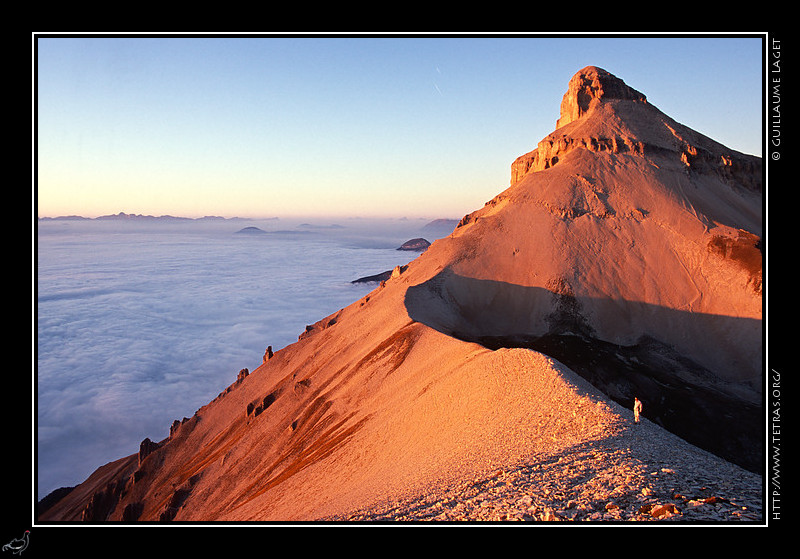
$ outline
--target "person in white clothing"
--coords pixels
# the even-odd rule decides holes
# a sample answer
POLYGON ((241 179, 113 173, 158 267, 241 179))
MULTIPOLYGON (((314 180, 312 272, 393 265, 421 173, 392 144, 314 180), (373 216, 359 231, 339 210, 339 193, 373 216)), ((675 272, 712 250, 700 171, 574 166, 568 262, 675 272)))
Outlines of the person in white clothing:
POLYGON ((639 397, 635 397, 635 400, 633 408, 634 416, 634 422, 638 424, 640 421, 640 416, 642 409, 642 402, 637 398, 639 397))

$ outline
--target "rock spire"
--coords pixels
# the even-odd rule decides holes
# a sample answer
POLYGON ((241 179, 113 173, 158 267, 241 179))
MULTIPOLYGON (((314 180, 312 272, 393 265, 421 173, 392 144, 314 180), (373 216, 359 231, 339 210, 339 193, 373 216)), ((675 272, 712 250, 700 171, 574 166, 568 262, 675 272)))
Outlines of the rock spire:
POLYGON ((608 99, 619 99, 646 103, 646 96, 629 86, 622 80, 605 70, 594 66, 587 66, 572 77, 568 85, 568 89, 562 99, 559 118, 555 127, 559 128, 578 119, 592 110, 601 102, 608 99))
POLYGON ((623 80, 598 67, 588 66, 573 75, 563 96, 555 130, 540 141, 535 149, 518 157, 511 165, 511 185, 515 184, 531 173, 548 169, 561 162, 575 150, 584 150, 643 157, 656 166, 675 168, 698 175, 713 176, 735 187, 757 192, 762 190, 761 160, 757 157, 737 152, 677 122, 648 102, 645 95, 625 84, 623 80))

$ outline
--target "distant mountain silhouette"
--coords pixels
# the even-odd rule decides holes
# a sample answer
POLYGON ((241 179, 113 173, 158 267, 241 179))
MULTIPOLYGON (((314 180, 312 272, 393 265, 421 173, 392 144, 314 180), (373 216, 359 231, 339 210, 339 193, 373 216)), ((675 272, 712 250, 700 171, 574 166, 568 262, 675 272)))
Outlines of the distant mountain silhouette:
MULTIPOLYGON (((116 214, 103 215, 93 218, 75 215, 51 217, 39 217, 38 219, 43 221, 50 220, 89 220, 112 221, 226 221, 238 221, 247 220, 250 218, 245 218, 235 217, 227 218, 219 216, 206 216, 194 218, 166 215, 157 216, 140 214, 131 214, 120 212, 116 214)), ((279 218, 267 218, 276 220, 279 218)))
POLYGON ((402 244, 397 250, 404 251, 410 251, 423 252, 430 246, 430 242, 423 238, 415 238, 407 241, 402 244))
POLYGON ((249 226, 236 231, 236 234, 253 235, 257 235, 266 234, 266 231, 254 226, 249 226))

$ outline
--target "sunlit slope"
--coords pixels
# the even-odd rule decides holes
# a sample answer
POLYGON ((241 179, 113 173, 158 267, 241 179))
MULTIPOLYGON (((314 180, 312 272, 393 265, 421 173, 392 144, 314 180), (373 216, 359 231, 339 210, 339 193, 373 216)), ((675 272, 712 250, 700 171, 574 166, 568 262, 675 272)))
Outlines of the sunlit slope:
MULTIPOLYGON (((449 337, 425 325, 412 321, 403 310, 406 284, 399 278, 321 324, 311 334, 280 352, 188 419, 140 463, 135 456, 125 462, 129 470, 118 477, 122 485, 107 518, 114 520, 310 520, 364 506, 390 497, 422 491, 433 482, 448 482, 520 460, 545 446, 564 448, 601 436, 620 419, 619 408, 562 365, 536 352, 520 349, 494 351, 449 337)), ((78 520, 84 509, 76 505, 71 512, 78 520)))
POLYGON ((755 390, 760 386, 762 346, 761 341, 762 288, 759 235, 747 229, 750 208, 757 206, 756 195, 746 190, 738 194, 722 183, 708 178, 667 172, 643 158, 629 155, 577 150, 568 154, 553 168, 531 174, 467 218, 463 226, 423 257, 430 262, 440 251, 449 253, 448 263, 431 283, 433 295, 416 288, 411 294, 412 316, 419 320, 469 338, 521 334, 538 336, 558 328, 584 328, 597 338, 622 345, 630 345, 646 334, 670 345, 725 380, 750 382, 755 390), (685 192, 706 189, 701 202, 712 205, 712 188, 721 191, 718 213, 702 212, 685 192), (560 318, 577 324, 554 324, 560 318))

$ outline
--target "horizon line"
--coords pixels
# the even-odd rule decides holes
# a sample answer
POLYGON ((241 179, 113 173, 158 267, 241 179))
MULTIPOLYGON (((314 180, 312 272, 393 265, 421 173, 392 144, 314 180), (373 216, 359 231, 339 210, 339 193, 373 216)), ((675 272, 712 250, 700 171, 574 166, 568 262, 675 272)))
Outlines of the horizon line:
POLYGON ((405 220, 458 220, 462 217, 434 217, 418 215, 356 214, 338 214, 308 213, 310 214, 293 213, 253 216, 237 215, 229 216, 213 214, 207 214, 195 217, 176 214, 154 214, 132 213, 121 211, 114 213, 108 213, 93 215, 85 215, 70 213, 54 215, 36 215, 36 220, 101 220, 105 218, 112 219, 117 218, 121 220, 128 219, 169 219, 193 221, 206 220, 248 220, 252 221, 290 219, 379 219, 400 221, 405 220))

